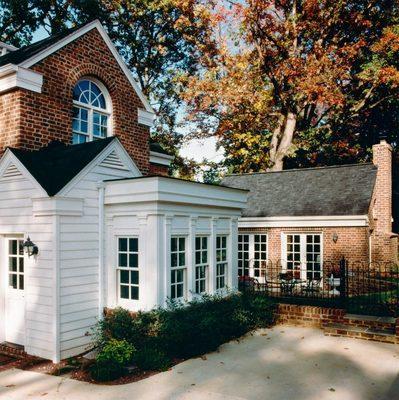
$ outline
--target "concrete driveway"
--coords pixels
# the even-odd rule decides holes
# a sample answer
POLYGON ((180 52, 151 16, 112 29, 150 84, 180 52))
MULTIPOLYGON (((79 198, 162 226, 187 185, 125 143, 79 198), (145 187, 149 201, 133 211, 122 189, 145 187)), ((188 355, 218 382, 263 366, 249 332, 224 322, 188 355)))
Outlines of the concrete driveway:
POLYGON ((101 386, 30 372, 13 369, 0 373, 0 396, 1 400, 16 399, 29 399, 108 400, 137 399, 220 400, 224 399, 317 400, 390 400, 399 399, 399 346, 344 338, 324 337, 321 331, 316 329, 280 326, 271 329, 263 330, 238 342, 232 342, 225 345, 217 352, 207 355, 205 359, 195 359, 187 361, 166 372, 155 375, 139 382, 118 386, 101 386))

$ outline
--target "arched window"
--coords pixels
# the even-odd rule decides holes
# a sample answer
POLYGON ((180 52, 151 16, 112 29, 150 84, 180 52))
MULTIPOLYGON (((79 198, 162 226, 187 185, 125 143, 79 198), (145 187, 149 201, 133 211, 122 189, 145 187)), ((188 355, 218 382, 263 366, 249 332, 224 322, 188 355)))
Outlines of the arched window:
POLYGON ((83 79, 78 82, 74 88, 73 93, 73 144, 77 144, 99 139, 105 138, 110 135, 110 126, 111 108, 110 99, 105 87, 99 82, 89 79, 83 79))

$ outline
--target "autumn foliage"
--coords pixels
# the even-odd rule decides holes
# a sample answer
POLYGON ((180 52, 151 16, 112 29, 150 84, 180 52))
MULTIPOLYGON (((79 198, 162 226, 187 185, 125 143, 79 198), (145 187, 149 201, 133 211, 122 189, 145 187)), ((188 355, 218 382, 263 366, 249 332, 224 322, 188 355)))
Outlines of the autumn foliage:
POLYGON ((398 5, 396 1, 330 0, 285 0, 275 1, 261 0, 231 1, 221 0, 211 4, 207 16, 212 18, 212 34, 208 37, 209 53, 205 45, 200 49, 203 54, 197 73, 185 76, 183 80, 186 89, 182 95, 188 106, 190 120, 194 136, 216 136, 226 152, 226 164, 237 172, 281 169, 293 159, 306 159, 304 164, 327 163, 328 156, 338 162, 352 161, 367 156, 367 141, 363 140, 364 121, 373 116, 373 111, 395 99, 399 88, 399 44, 398 5))

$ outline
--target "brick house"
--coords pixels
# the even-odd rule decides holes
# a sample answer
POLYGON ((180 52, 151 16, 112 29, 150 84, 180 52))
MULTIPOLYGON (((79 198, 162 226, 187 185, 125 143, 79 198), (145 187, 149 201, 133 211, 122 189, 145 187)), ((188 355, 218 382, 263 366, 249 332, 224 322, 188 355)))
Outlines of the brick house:
POLYGON ((84 352, 91 344, 90 330, 106 308, 121 306, 133 311, 146 310, 165 305, 167 299, 190 300, 204 293, 227 293, 227 288, 237 288, 237 220, 246 201, 248 191, 184 181, 164 176, 172 159, 159 145, 150 141, 150 129, 154 112, 99 22, 95 21, 20 49, 0 44, 0 182, 0 330, 0 344, 5 341, 22 346, 27 353, 56 361, 84 352))
POLYGON ((354 263, 360 263, 366 267, 371 263, 397 263, 397 233, 392 232, 393 220, 392 147, 383 139, 379 144, 373 145, 373 164, 366 164, 287 170, 279 172, 227 175, 221 184, 249 190, 248 205, 239 221, 238 258, 239 274, 252 276, 261 281, 266 272, 266 264, 281 265, 282 269, 288 271, 299 268, 303 279, 319 277, 323 270, 323 266, 336 264, 343 257, 354 263))

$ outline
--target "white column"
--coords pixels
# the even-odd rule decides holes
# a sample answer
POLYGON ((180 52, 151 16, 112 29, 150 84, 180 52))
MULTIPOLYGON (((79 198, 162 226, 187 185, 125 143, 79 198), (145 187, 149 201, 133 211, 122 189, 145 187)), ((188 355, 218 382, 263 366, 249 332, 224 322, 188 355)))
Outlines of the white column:
POLYGON ((192 300, 195 294, 195 240, 196 232, 197 218, 191 216, 190 220, 189 233, 187 249, 187 294, 188 300, 192 300))
POLYGON ((157 273, 156 269, 157 265, 157 261, 153 254, 153 241, 148 242, 148 237, 152 238, 153 230, 154 220, 153 222, 154 216, 140 215, 138 217, 138 225, 139 235, 138 239, 139 261, 139 308, 145 310, 150 309, 157 304, 156 291, 157 293, 157 278, 156 280, 157 273))
POLYGON ((228 285, 231 290, 238 290, 238 218, 231 218, 230 223, 229 247, 228 252, 230 270, 228 271, 228 275, 227 279, 228 285))
POLYGON ((216 244, 217 226, 218 218, 213 217, 211 223, 211 234, 209 246, 209 293, 215 293, 216 289, 216 244))
POLYGON ((164 233, 163 237, 164 251, 163 255, 164 261, 163 275, 162 279, 163 283, 163 289, 160 293, 159 304, 162 306, 166 306, 166 301, 169 296, 170 298, 170 288, 171 280, 170 267, 171 269, 170 260, 170 249, 171 229, 172 221, 173 217, 170 215, 166 215, 164 223, 164 233))

